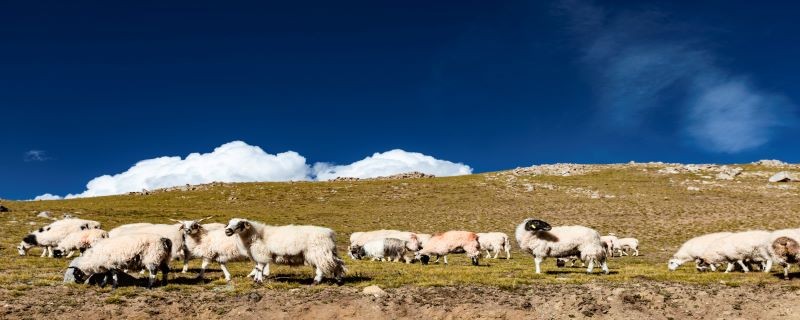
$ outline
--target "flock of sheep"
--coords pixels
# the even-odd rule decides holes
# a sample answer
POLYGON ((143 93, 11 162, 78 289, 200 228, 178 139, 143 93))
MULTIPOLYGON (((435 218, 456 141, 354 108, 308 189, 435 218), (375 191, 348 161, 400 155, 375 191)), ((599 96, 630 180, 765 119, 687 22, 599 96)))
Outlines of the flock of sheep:
POLYGON ((725 273, 729 272, 738 266, 744 272, 749 272, 752 268, 757 268, 766 273, 771 271, 773 263, 777 263, 783 267, 784 278, 789 279, 788 271, 791 265, 800 262, 800 229, 784 229, 773 231, 755 230, 739 232, 722 232, 707 234, 693 238, 684 243, 668 263, 669 270, 674 271, 682 264, 691 261, 695 261, 695 266, 698 271, 716 271, 721 265, 726 264, 725 273))
MULTIPOLYGON (((255 264, 248 276, 260 283, 269 273, 270 264, 296 266, 307 265, 315 269, 314 283, 320 283, 325 277, 341 283, 347 270, 342 259, 337 254, 334 231, 324 227, 295 225, 273 226, 250 220, 237 218, 231 219, 227 225, 219 223, 204 223, 208 218, 196 220, 172 220, 175 224, 134 223, 119 226, 107 232, 102 230, 99 222, 67 216, 26 235, 18 246, 19 255, 24 255, 34 246, 43 247, 42 256, 71 258, 77 250, 81 255, 71 261, 64 275, 64 282, 87 283, 105 285, 110 282, 116 289, 120 273, 133 271, 148 272, 148 289, 155 284, 158 272, 162 272, 162 284, 167 284, 170 260, 179 259, 183 262, 182 273, 187 273, 190 259, 198 259, 202 261, 198 277, 202 278, 210 262, 218 262, 226 280, 231 281, 231 275, 226 266, 228 262, 249 260, 255 264)), ((351 258, 411 262, 416 260, 427 265, 433 257, 447 264, 447 255, 465 253, 474 265, 478 265, 482 252, 486 251, 486 258, 496 258, 504 251, 506 259, 510 258, 511 244, 507 235, 501 232, 477 233, 466 231, 449 231, 433 235, 393 230, 378 230, 352 233, 348 253, 351 258)), ((582 226, 551 226, 545 221, 529 218, 521 222, 514 232, 519 248, 533 256, 536 273, 541 273, 540 263, 547 257, 559 258, 560 263, 579 260, 587 265, 587 272, 591 273, 596 265, 608 274, 607 257, 616 253, 638 255, 638 240, 631 238, 618 238, 612 235, 601 237, 596 230, 582 226)))

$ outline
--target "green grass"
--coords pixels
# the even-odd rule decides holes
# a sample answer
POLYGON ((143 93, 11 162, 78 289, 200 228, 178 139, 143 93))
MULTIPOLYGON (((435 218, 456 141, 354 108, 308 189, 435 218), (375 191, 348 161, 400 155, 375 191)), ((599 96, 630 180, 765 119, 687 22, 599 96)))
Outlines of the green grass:
MULTIPOLYGON (((340 255, 344 257, 349 233, 356 231, 389 228, 429 233, 455 229, 477 231, 503 231, 513 237, 513 228, 525 217, 536 217, 557 225, 579 224, 592 227, 604 234, 609 232, 640 239, 642 256, 610 259, 611 275, 587 275, 582 268, 556 269, 552 259, 546 261, 542 275, 534 274, 532 258, 515 250, 511 260, 481 260, 481 267, 472 267, 464 256, 452 255, 449 266, 353 261, 345 257, 349 271, 346 286, 360 287, 377 284, 383 287, 482 284, 509 288, 540 283, 615 283, 633 281, 681 282, 703 284, 751 285, 780 282, 775 275, 757 273, 743 274, 697 273, 688 265, 675 272, 667 272, 666 261, 683 241, 699 234, 723 230, 774 229, 800 225, 798 190, 767 189, 766 178, 748 176, 730 182, 704 179, 695 174, 661 175, 655 173, 657 166, 612 166, 589 174, 566 177, 546 176, 514 176, 506 172, 443 178, 381 181, 268 183, 250 183, 215 185, 193 191, 180 191, 40 202, 2 202, 13 211, 0 215, 0 230, 4 259, 0 259, 0 286, 20 295, 33 286, 59 286, 67 260, 39 258, 40 249, 33 249, 29 256, 18 257, 14 248, 26 233, 52 221, 35 217, 39 211, 48 210, 59 216, 67 211, 80 217, 100 221, 107 230, 124 223, 141 222, 169 223, 167 218, 184 219, 214 216, 214 221, 224 222, 233 217, 249 218, 271 224, 311 224, 329 227, 337 231, 340 255), (592 199, 576 190, 592 190, 614 198, 592 199), (687 191, 686 182, 703 188, 700 192, 687 191), (697 183, 693 180, 705 180, 712 184, 697 183)), ((198 283, 193 280, 195 273, 172 275, 172 284, 162 290, 191 293, 195 290, 212 290, 237 294, 259 286, 280 289, 305 287, 312 277, 311 268, 272 267, 272 279, 262 285, 255 285, 245 277, 252 264, 243 262, 229 266, 234 278, 232 285, 220 280, 221 271, 208 272, 209 283, 198 283)), ((123 303, 126 292, 141 293, 140 288, 124 288, 108 298, 108 303, 123 303)), ((775 172, 780 169, 744 166, 746 170, 775 172)), ((75 290, 109 290, 77 286, 75 290)), ((193 261, 190 267, 197 268, 200 262, 193 261)))

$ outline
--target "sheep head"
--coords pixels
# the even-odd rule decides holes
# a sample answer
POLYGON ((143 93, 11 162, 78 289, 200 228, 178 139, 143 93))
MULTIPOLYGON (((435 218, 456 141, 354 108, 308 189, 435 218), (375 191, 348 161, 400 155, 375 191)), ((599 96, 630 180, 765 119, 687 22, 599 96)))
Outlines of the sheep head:
POLYGON ((249 229, 251 226, 250 222, 244 219, 235 218, 230 220, 228 225, 225 228, 225 233, 227 236, 231 236, 235 233, 240 233, 244 231, 249 229))
POLYGON ((539 231, 548 231, 552 229, 552 228, 547 222, 540 220, 534 219, 530 219, 532 220, 527 221, 525 225, 525 230, 534 232, 539 231))

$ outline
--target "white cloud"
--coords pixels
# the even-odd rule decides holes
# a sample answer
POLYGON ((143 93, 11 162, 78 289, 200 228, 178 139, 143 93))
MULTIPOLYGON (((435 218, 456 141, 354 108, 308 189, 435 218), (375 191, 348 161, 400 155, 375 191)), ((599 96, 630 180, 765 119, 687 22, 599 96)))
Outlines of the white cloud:
POLYGON ((43 150, 28 150, 24 155, 24 161, 27 162, 41 162, 46 161, 50 159, 47 155, 47 152, 43 150))
MULTIPOLYGON (((469 174, 473 171, 469 166, 438 159, 419 153, 393 150, 382 153, 376 153, 372 156, 348 165, 333 165, 325 163, 317 163, 312 167, 306 163, 306 159, 298 153, 291 151, 275 154, 269 154, 257 146, 249 145, 241 141, 235 141, 218 146, 213 152, 203 154, 193 153, 184 158, 178 156, 153 158, 141 161, 122 173, 97 177, 88 182, 86 190, 78 194, 69 194, 63 198, 89 197, 120 194, 146 189, 150 190, 189 184, 200 184, 214 182, 257 182, 274 181, 325 180, 341 176, 367 178, 416 171, 442 176, 469 174)), ((34 200, 54 200, 62 197, 48 193, 36 197, 34 200)))
POLYGON ((59 200, 64 198, 62 197, 57 195, 49 194, 51 193, 47 193, 37 196, 33 199, 34 201, 41 200, 59 200))
POLYGON ((339 177, 371 178, 409 172, 413 171, 417 171, 438 176, 448 176, 469 174, 473 171, 469 166, 459 163, 454 163, 449 161, 436 159, 430 156, 414 152, 408 152, 398 149, 381 153, 377 153, 348 165, 333 165, 325 163, 317 163, 314 167, 314 171, 318 180, 327 180, 339 177))
POLYGON ((638 11, 614 12, 588 2, 576 0, 563 0, 560 7, 570 21, 568 26, 582 43, 585 51, 584 62, 597 78, 594 83, 600 93, 600 107, 613 127, 637 130, 649 120, 657 120, 662 123, 678 123, 675 133, 688 136, 700 147, 709 151, 732 153, 750 150, 768 143, 778 127, 792 124, 794 120, 790 115, 794 107, 785 97, 761 89, 743 76, 729 75, 715 60, 715 56, 704 43, 693 38, 697 29, 672 23, 666 14, 656 11, 638 11))

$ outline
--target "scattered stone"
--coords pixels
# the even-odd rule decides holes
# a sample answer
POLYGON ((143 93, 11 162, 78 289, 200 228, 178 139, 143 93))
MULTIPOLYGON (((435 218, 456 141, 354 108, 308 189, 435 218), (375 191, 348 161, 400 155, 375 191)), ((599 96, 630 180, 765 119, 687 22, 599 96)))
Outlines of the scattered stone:
POLYGON ((0 212, 10 212, 10 209, 4 206, 0 205, 0 212))
POLYGON ((770 167, 780 167, 790 165, 787 163, 779 160, 771 159, 763 159, 751 163, 754 165, 758 165, 770 167))
POLYGON ((37 214, 37 217, 44 218, 50 218, 51 216, 49 211, 42 211, 37 214))
POLYGON ((687 187, 687 190, 690 191, 700 191, 700 188, 698 187, 692 186, 687 187))
POLYGON ((779 182, 787 182, 796 181, 797 179, 792 175, 788 172, 784 171, 781 171, 769 178, 769 182, 774 182, 772 183, 779 182))
POLYGON ((738 167, 733 167, 723 166, 719 168, 720 172, 716 175, 716 179, 721 180, 733 180, 736 176, 740 175, 743 170, 742 168, 738 167))
POLYGON ((362 290, 362 294, 376 296, 374 297, 379 297, 387 295, 387 293, 377 285, 373 285, 366 287, 362 290))
POLYGON ((556 164, 535 165, 530 167, 518 168, 512 170, 512 174, 519 176, 520 175, 539 175, 562 176, 582 175, 591 172, 597 171, 600 166, 596 165, 589 165, 565 163, 558 163, 556 164))
POLYGON ((414 171, 415 172, 410 172, 381 177, 369 178, 343 177, 336 177, 338 178, 327 180, 330 181, 348 181, 371 180, 390 180, 411 179, 430 178, 434 178, 435 175, 423 173, 422 172, 414 171))
POLYGON ((247 299, 248 301, 253 302, 258 302, 262 300, 262 295, 256 292, 252 292, 248 294, 247 299))

